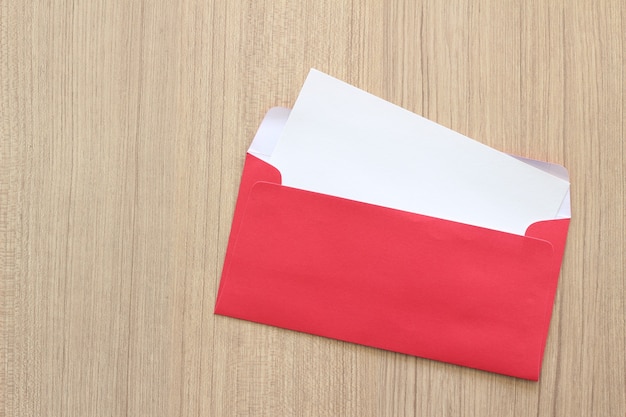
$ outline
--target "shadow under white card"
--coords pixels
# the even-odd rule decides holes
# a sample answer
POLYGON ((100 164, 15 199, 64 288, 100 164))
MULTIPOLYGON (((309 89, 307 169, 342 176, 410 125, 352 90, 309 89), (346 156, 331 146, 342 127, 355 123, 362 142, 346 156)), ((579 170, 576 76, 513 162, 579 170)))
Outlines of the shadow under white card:
POLYGON ((281 171, 283 185, 507 232, 523 235, 529 225, 537 221, 555 218, 569 190, 569 182, 514 158, 318 71, 311 70, 270 157, 263 151, 263 159, 281 171))

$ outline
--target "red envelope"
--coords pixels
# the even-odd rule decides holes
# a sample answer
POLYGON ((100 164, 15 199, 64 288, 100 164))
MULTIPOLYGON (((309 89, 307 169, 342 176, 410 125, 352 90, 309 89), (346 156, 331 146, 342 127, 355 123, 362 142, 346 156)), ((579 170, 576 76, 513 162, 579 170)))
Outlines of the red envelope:
POLYGON ((531 380, 538 380, 569 223, 568 218, 537 222, 522 236, 283 186, 280 172, 257 157, 247 154, 215 309, 218 314, 369 346, 531 380))

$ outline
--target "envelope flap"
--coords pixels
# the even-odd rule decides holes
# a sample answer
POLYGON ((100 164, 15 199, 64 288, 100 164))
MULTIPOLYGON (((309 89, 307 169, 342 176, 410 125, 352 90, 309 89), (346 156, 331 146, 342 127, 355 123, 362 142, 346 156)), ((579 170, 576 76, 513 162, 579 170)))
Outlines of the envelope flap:
MULTIPOLYGON (((231 230, 227 247, 227 254, 224 265, 223 270, 227 271, 230 264, 230 258, 228 255, 232 250, 242 222, 245 206, 254 185, 260 181, 271 182, 281 184, 281 175, 279 171, 271 165, 252 155, 247 153, 243 173, 241 180, 232 223, 231 230)), ((222 279, 219 286, 218 299, 225 281, 226 280, 222 279)))
MULTIPOLYGON (((568 230, 570 222, 569 218, 538 222, 530 226, 526 233, 529 236, 550 241, 554 249, 554 255, 552 258, 552 271, 549 275, 553 278, 549 280, 550 287, 548 295, 550 300, 554 300, 556 293, 559 274, 565 249, 568 230)), ((553 307, 553 301, 547 304, 544 312, 545 318, 541 323, 544 327, 543 333, 547 335, 549 330, 549 325, 553 307)), ((543 338, 541 352, 545 349, 546 338, 543 338)))

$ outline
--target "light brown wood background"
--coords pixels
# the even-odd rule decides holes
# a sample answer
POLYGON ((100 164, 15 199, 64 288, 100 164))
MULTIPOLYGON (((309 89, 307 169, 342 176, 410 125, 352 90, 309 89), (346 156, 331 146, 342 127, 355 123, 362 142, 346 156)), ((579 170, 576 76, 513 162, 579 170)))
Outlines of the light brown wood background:
POLYGON ((225 0, 52 1, 0 0, 0 270, 0 416, 626 416, 625 167, 625 58, 626 4, 620 0, 349 1, 225 0), (315 67, 506 152, 564 164, 571 173, 573 216, 540 383, 535 383, 216 316, 212 313, 245 152, 264 113, 270 106, 291 106, 310 67, 315 67))

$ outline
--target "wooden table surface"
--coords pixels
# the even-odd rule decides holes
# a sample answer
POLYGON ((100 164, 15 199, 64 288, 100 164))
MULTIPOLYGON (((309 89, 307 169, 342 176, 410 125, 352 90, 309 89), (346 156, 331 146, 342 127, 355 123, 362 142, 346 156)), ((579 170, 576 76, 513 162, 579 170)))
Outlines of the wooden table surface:
POLYGON ((0 269, 0 416, 626 416, 625 167, 625 113, 626 5, 622 0, 488 1, 305 1, 269 0, 0 1, 0 269), (540 382, 536 383, 212 315, 246 149, 265 111, 272 106, 291 106, 312 66, 505 152, 563 164, 571 173, 573 215, 540 382))

